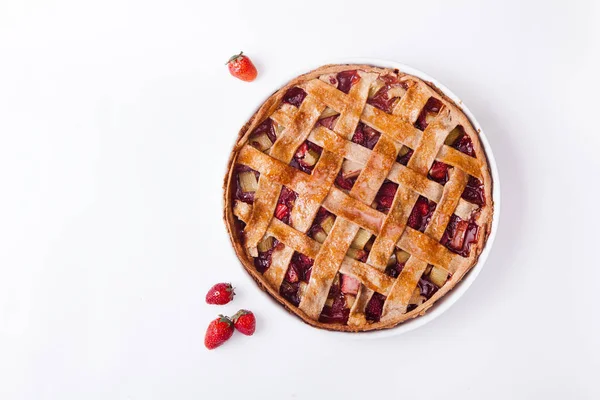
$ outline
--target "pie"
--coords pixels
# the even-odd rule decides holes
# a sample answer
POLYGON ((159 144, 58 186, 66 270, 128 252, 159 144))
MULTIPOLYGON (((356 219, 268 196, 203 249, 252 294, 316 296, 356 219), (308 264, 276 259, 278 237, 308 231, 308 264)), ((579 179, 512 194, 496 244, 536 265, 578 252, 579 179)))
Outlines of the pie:
POLYGON ((433 85, 398 70, 364 65, 327 65, 296 78, 268 98, 242 129, 232 151, 224 184, 225 221, 235 252, 246 270, 262 288, 291 312, 313 326, 332 330, 357 332, 389 328, 423 314, 439 299, 448 293, 476 263, 490 233, 493 212, 492 181, 486 156, 477 132, 459 107, 433 85))

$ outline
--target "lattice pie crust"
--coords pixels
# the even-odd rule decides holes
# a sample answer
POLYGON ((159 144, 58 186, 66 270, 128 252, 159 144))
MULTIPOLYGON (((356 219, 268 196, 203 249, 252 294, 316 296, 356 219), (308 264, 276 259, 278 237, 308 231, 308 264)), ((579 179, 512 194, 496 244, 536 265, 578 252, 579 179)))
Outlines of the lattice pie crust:
POLYGON ((313 326, 341 331, 365 331, 391 327, 422 314, 456 285, 475 264, 489 236, 493 207, 489 167, 478 134, 460 108, 433 86, 413 76, 395 70, 364 65, 328 65, 298 77, 272 95, 241 130, 231 155, 224 187, 226 224, 234 249, 244 267, 257 283, 290 311, 313 326))

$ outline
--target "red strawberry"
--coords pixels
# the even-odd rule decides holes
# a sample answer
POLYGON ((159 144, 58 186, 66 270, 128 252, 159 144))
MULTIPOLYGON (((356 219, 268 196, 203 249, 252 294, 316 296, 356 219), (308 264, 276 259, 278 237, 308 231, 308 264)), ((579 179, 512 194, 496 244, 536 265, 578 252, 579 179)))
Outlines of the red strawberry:
POLYGON ((217 318, 210 323, 207 329, 204 342, 207 349, 211 350, 221 345, 229 339, 233 334, 234 330, 234 326, 232 321, 228 318, 219 314, 219 318, 217 318))
POLYGON ((240 53, 231 57, 227 63, 231 75, 241 80, 249 82, 253 81, 257 76, 257 71, 251 60, 241 52, 240 53))
POLYGON ((284 220, 287 215, 289 211, 286 205, 284 204, 279 203, 276 207, 275 216, 277 218, 280 220, 284 220))
POLYGON ((213 286, 208 292, 206 296, 206 303, 211 304, 223 305, 229 303, 233 298, 235 294, 234 289, 230 283, 218 283, 213 286))
POLYGON ((241 309, 233 317, 234 325, 237 330, 245 335, 251 336, 255 331, 256 321, 254 315, 251 311, 241 309))

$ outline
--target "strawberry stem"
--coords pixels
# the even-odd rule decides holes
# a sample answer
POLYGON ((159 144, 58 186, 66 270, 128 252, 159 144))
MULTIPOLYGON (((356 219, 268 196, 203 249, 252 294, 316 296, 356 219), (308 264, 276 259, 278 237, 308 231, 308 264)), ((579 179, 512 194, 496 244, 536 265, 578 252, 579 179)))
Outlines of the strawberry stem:
POLYGON ((249 313, 249 311, 242 309, 237 312, 237 313, 233 315, 232 319, 234 322, 238 322, 237 321, 240 317, 249 313))
POLYGON ((240 53, 235 55, 231 57, 225 65, 226 65, 234 61, 238 58, 242 56, 243 55, 243 51, 240 51, 240 53))

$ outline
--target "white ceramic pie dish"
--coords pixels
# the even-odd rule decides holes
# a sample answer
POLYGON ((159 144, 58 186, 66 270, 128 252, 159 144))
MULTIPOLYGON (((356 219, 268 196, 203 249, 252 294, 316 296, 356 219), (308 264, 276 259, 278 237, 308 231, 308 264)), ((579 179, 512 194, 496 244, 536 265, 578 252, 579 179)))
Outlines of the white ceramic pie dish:
MULTIPOLYGON (((405 322, 393 328, 375 331, 354 333, 348 332, 332 331, 313 328, 301 322, 298 317, 286 311, 274 301, 273 305, 285 314, 293 318, 312 331, 325 332, 357 338, 368 338, 387 337, 411 331, 426 324, 439 316, 452 306, 468 289, 481 271, 490 252, 497 232, 501 206, 500 201, 500 182, 495 159, 488 141, 480 125, 468 108, 457 96, 446 87, 435 79, 424 73, 412 67, 393 61, 369 58, 351 58, 347 59, 338 59, 312 66, 307 66, 300 71, 293 72, 281 82, 273 87, 265 98, 261 98, 252 112, 256 109, 270 96, 273 91, 278 89, 297 76, 326 64, 365 64, 390 68, 396 68, 401 71, 415 76, 425 81, 430 82, 456 103, 470 120, 475 129, 479 132, 481 142, 487 157, 493 182, 492 195, 494 205, 491 232, 476 264, 449 293, 442 297, 428 310, 426 314, 405 322)), ((266 296, 271 297, 268 293, 258 290, 266 296)), ((253 279, 248 275, 249 280, 253 279)))

